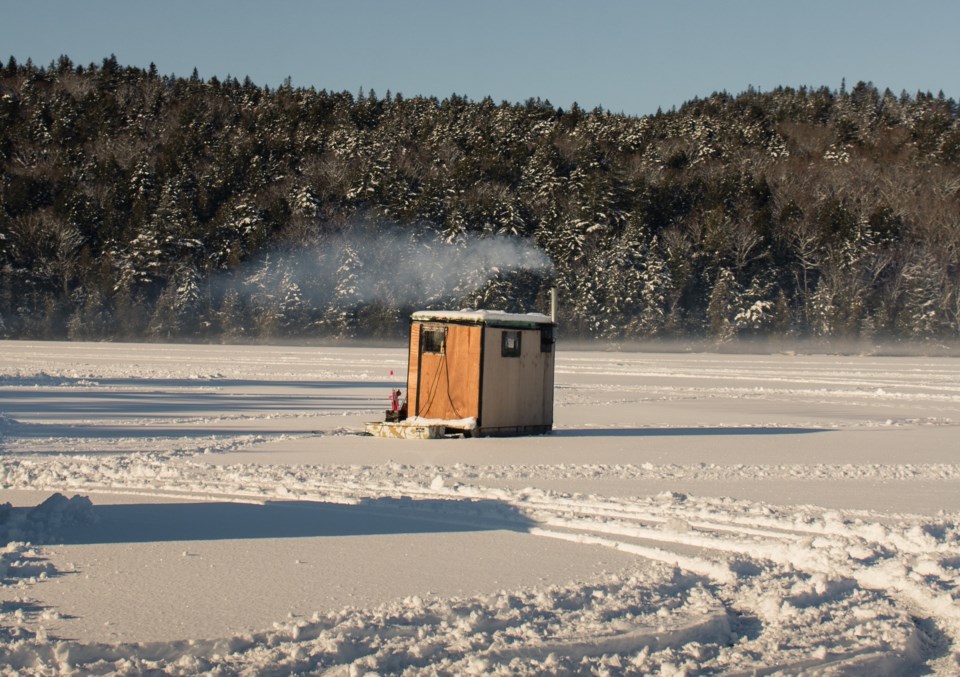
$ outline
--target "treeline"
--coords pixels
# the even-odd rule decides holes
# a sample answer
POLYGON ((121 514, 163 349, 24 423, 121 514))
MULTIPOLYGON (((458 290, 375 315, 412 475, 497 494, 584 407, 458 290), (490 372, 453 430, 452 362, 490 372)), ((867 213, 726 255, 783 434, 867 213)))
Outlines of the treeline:
POLYGON ((83 67, 64 57, 44 68, 10 59, 0 70, 0 338, 259 340, 292 337, 399 336, 415 306, 482 307, 524 312, 546 308, 546 289, 559 285, 564 335, 622 340, 679 337, 786 337, 956 339, 960 334, 960 126, 956 101, 927 93, 896 95, 865 82, 839 90, 782 87, 770 92, 718 93, 645 118, 557 107, 538 99, 515 105, 453 96, 443 99, 254 85, 250 80, 163 76, 150 69, 123 67, 112 57, 83 67), (442 268, 465 260, 444 252, 464 250, 473 242, 495 237, 526 239, 547 253, 554 267, 550 272, 489 264, 486 276, 457 279, 442 268), (454 283, 426 286, 418 298, 400 267, 454 283), (377 242, 430 251, 429 266, 377 242))

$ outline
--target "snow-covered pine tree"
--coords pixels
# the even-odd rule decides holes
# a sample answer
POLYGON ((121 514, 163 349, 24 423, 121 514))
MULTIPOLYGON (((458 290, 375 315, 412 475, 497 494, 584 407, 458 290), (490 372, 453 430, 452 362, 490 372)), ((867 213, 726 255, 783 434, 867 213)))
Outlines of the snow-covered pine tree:
POLYGON ((636 311, 628 326, 630 334, 638 338, 655 338, 663 333, 666 326, 668 301, 673 291, 674 283, 667 263, 661 252, 657 238, 653 237, 649 244, 645 247, 642 265, 639 271, 639 285, 638 296, 635 302, 636 311))
POLYGON ((221 341, 225 343, 235 342, 247 335, 243 303, 240 294, 236 288, 232 286, 224 294, 219 309, 216 314, 218 322, 221 341))
POLYGON ((733 319, 733 327, 736 334, 740 336, 757 336, 765 334, 770 330, 775 318, 775 302, 771 299, 773 288, 773 284, 759 276, 753 278, 749 286, 740 295, 739 306, 733 319))
POLYGON ((918 339, 927 339, 935 337, 945 332, 949 325, 946 309, 940 304, 944 297, 942 281, 943 273, 935 258, 925 251, 914 261, 906 265, 902 272, 903 280, 899 309, 896 319, 898 329, 907 336, 918 339))
POLYGON ((361 289, 364 264, 354 244, 350 242, 344 242, 337 258, 337 266, 335 274, 335 286, 321 322, 325 332, 335 338, 341 339, 354 338, 358 333, 357 312, 363 300, 361 289))
POLYGON ((306 327, 309 314, 307 304, 300 286, 294 279, 288 270, 282 274, 279 284, 278 294, 279 302, 278 322, 281 332, 286 336, 295 336, 306 327))
POLYGON ((735 333, 734 317, 740 305, 740 291, 739 286, 732 272, 726 268, 721 268, 711 291, 707 312, 710 333, 717 342, 724 342, 730 340, 735 333))

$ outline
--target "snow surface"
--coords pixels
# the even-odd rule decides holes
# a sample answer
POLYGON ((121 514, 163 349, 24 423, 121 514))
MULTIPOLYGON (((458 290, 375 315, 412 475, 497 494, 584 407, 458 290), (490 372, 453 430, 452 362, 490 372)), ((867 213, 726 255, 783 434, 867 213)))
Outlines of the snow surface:
POLYGON ((0 626, 0 663, 8 674, 694 674, 957 674, 960 670, 960 360, 919 357, 601 353, 557 350, 556 430, 548 436, 503 439, 393 440, 363 435, 363 423, 380 417, 405 365, 405 349, 205 346, 0 342, 0 503, 0 626))
POLYGON ((490 323, 550 325, 555 324, 549 315, 538 313, 519 314, 496 310, 477 310, 465 309, 460 311, 440 310, 416 311, 411 317, 414 321, 457 321, 484 324, 490 323))
POLYGON ((414 426, 442 426, 449 428, 460 430, 470 431, 475 429, 477 424, 477 419, 474 417, 467 417, 459 419, 435 419, 416 416, 412 416, 399 423, 399 425, 414 426))

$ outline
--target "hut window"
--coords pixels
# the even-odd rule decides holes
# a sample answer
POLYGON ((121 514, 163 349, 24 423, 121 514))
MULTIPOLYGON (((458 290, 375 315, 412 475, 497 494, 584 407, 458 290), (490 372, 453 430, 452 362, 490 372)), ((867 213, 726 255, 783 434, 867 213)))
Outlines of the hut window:
POLYGON ((540 349, 541 353, 548 353, 553 352, 553 346, 555 342, 553 327, 542 327, 540 330, 540 349))
POLYGON ((421 347, 423 353, 432 353, 443 354, 445 350, 446 327, 437 327, 427 328, 425 327, 421 329, 421 347))
POLYGON ((519 357, 521 353, 521 331, 503 331, 502 336, 501 353, 503 357, 519 357))

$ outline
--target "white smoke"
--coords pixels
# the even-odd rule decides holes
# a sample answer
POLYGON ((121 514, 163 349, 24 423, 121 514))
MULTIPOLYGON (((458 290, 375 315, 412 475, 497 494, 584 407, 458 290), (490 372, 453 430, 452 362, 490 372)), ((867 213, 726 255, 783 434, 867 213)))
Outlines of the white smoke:
POLYGON ((544 252, 527 240, 502 236, 480 237, 464 235, 450 243, 436 237, 414 240, 393 230, 375 238, 358 240, 354 233, 332 243, 328 254, 342 260, 344 251, 349 248, 359 256, 362 266, 357 278, 359 298, 364 302, 389 301, 399 304, 415 304, 462 296, 480 288, 496 276, 503 276, 519 272, 526 272, 548 277, 553 275, 553 264, 544 252))
POLYGON ((550 258, 529 239, 497 235, 484 237, 465 234, 448 241, 435 231, 401 227, 357 226, 349 230, 327 237, 296 252, 275 252, 245 267, 241 274, 232 279, 242 278, 248 294, 255 288, 272 288, 277 295, 283 294, 282 286, 295 284, 313 307, 323 307, 334 301, 361 304, 379 302, 395 306, 406 306, 450 303, 480 289, 494 278, 522 272, 545 279, 554 276, 554 268, 550 258))

